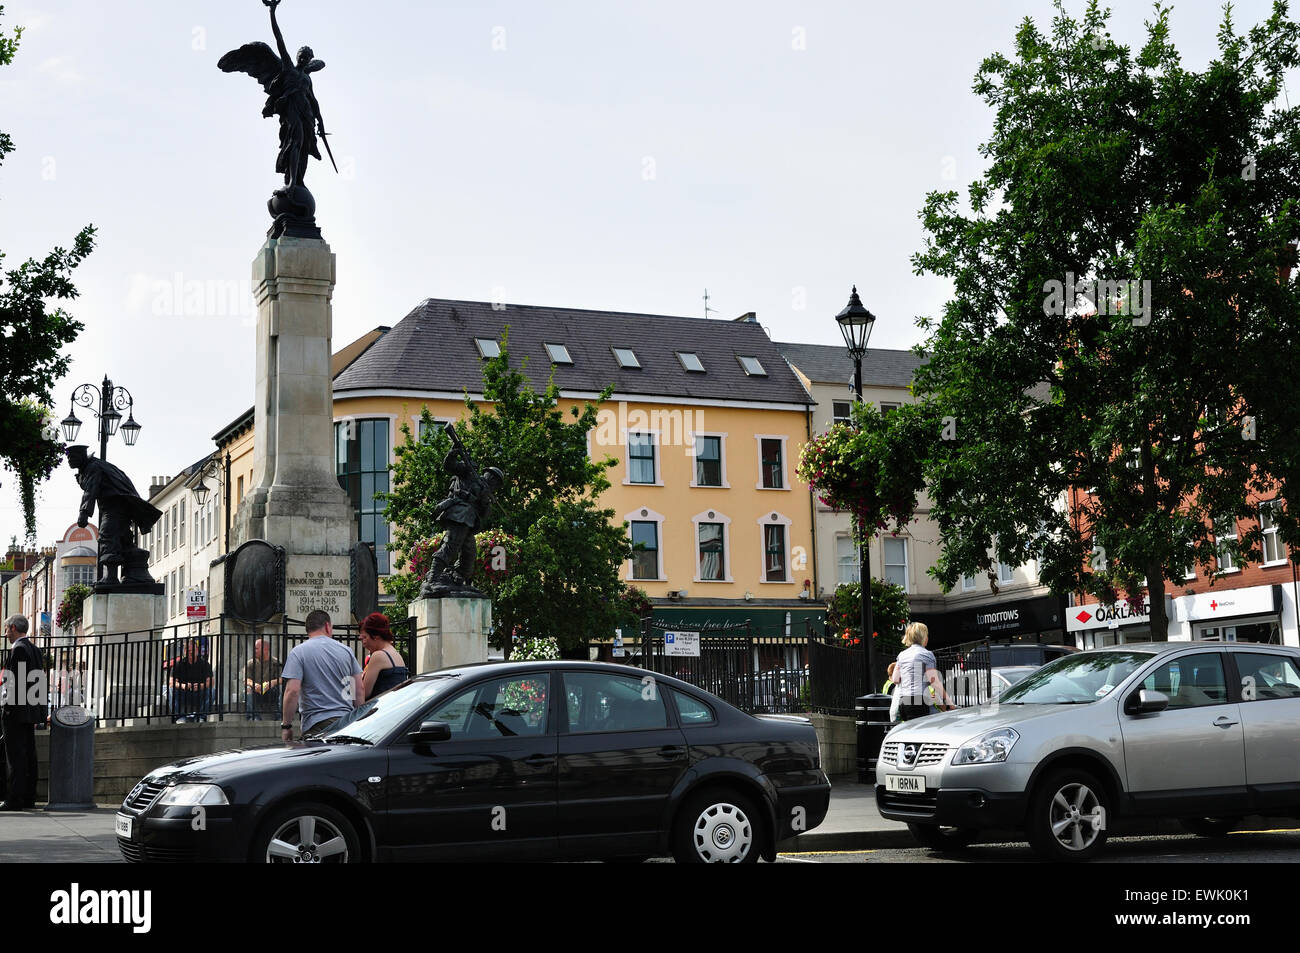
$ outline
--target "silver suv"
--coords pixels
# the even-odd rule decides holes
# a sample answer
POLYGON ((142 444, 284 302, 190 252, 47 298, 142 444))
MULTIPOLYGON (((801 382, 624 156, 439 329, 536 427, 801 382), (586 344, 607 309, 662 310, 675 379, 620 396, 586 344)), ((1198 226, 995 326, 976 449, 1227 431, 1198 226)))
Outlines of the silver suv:
POLYGON ((1037 853, 1054 860, 1085 860, 1102 849, 1111 819, 1161 816, 1181 819, 1191 831, 1206 834, 1224 833, 1245 814, 1300 815, 1300 650, 1287 646, 1207 642, 1138 643, 1078 653, 1055 660, 1006 690, 994 705, 926 716, 894 727, 885 737, 877 767, 876 798, 881 816, 906 823, 922 845, 938 849, 964 847, 984 829, 1021 830, 1037 853))

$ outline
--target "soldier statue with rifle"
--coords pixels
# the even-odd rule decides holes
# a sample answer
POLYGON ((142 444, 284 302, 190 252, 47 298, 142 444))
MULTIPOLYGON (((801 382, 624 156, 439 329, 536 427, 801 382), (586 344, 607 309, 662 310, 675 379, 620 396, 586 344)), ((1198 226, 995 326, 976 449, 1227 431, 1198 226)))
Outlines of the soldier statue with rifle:
POLYGON ((430 568, 424 579, 419 598, 439 598, 448 596, 483 597, 470 583, 476 559, 475 533, 484 527, 488 519, 494 495, 504 484, 504 472, 495 466, 480 473, 451 424, 445 430, 453 444, 444 461, 444 469, 452 475, 448 497, 438 503, 434 512, 442 527, 445 535, 443 543, 433 556, 430 568))

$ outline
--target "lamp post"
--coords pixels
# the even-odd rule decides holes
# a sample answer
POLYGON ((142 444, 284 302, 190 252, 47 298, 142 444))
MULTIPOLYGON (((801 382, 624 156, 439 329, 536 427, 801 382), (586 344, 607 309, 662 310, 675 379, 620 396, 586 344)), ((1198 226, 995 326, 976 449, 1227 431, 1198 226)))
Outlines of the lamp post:
MULTIPOLYGON (((854 285, 847 305, 835 316, 854 365, 853 388, 858 401, 863 401, 862 364, 867 348, 867 344, 876 319, 874 315, 864 307, 854 285)), ((859 517, 860 550, 861 625, 863 635, 867 685, 866 693, 875 692, 877 683, 877 656, 874 638, 869 544, 874 532, 874 527, 869 531, 865 521, 859 517)))
POLYGON ((100 460, 106 460, 108 439, 120 430, 126 446, 133 446, 138 438, 141 427, 133 418, 133 397, 127 389, 119 385, 114 385, 106 375, 100 388, 88 383, 81 384, 72 392, 70 414, 60 424, 67 443, 74 443, 82 422, 75 416, 75 405, 89 408, 98 421, 98 433, 100 444, 100 460), (121 409, 128 409, 128 419, 122 424, 121 409))
POLYGON ((223 490, 224 528, 223 554, 229 554, 230 514, 230 484, 231 458, 228 449, 221 460, 215 454, 207 460, 199 472, 197 485, 191 489, 198 507, 202 508, 206 503, 210 490, 205 481, 206 476, 212 476, 223 490))
MULTIPOLYGON (((106 460, 108 439, 120 430, 126 446, 133 446, 138 438, 141 427, 133 418, 133 397, 127 389, 119 385, 114 385, 106 375, 100 388, 88 383, 84 383, 75 388, 72 394, 70 412, 60 425, 67 443, 72 445, 75 441, 82 422, 75 416, 75 407, 79 405, 89 409, 98 420, 98 431, 101 460, 106 460), (122 424, 121 409, 128 409, 128 419, 122 424)), ((101 576, 102 539, 96 553, 96 580, 101 576)))

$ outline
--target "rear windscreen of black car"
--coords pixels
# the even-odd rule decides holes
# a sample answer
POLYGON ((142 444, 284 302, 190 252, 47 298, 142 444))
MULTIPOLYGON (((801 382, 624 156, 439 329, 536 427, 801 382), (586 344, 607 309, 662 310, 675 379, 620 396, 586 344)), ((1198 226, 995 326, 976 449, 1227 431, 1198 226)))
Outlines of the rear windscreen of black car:
POLYGON ((1054 645, 1024 644, 1022 645, 992 645, 989 650, 991 667, 1001 667, 1030 665, 1038 666, 1067 654, 1072 654, 1070 647, 1054 645))

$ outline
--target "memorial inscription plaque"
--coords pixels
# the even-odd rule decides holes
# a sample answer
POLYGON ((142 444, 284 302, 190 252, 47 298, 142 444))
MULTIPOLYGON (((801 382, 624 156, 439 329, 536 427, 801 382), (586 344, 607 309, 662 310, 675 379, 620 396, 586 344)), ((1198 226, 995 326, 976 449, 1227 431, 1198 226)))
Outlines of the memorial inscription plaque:
POLYGON ((286 582, 286 614, 293 619, 303 620, 309 612, 319 609, 328 612, 333 619, 346 621, 350 614, 351 582, 347 559, 332 557, 290 556, 286 582))

